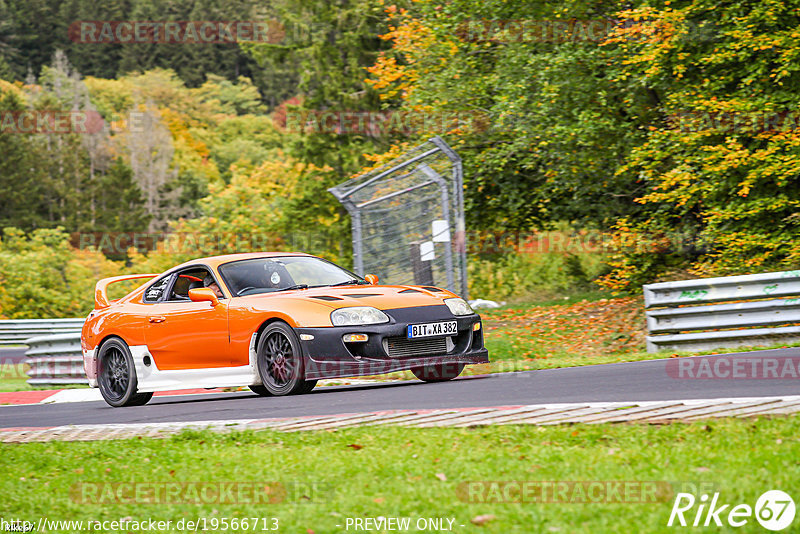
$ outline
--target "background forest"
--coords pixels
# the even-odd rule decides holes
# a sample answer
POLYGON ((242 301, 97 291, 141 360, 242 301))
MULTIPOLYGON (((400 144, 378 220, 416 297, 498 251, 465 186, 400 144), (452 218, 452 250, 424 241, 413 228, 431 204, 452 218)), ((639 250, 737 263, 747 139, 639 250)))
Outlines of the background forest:
POLYGON ((91 308, 93 283, 100 277, 127 272, 155 272, 202 254, 263 249, 304 250, 348 265, 351 260, 349 219, 327 188, 390 159, 432 135, 442 135, 464 158, 465 198, 471 241, 471 296, 507 299, 530 291, 584 289, 592 283, 612 292, 637 292, 642 283, 698 276, 737 274, 796 268, 800 257, 800 191, 797 171, 800 161, 800 3, 746 0, 722 3, 706 0, 623 2, 496 0, 373 2, 353 0, 197 1, 151 0, 0 0, 0 113, 30 110, 69 110, 100 113, 105 127, 93 134, 22 134, 0 129, 0 317, 21 318, 82 316, 91 308), (286 34, 276 43, 97 44, 72 41, 68 28, 76 21, 278 21, 286 34), (480 126, 448 123, 445 129, 424 122, 404 130, 344 132, 308 124, 307 118, 326 111, 481 116, 480 126), (536 254, 519 244, 527 242, 570 240, 571 246, 536 254), (145 243, 102 243, 102 238, 147 234, 145 243))

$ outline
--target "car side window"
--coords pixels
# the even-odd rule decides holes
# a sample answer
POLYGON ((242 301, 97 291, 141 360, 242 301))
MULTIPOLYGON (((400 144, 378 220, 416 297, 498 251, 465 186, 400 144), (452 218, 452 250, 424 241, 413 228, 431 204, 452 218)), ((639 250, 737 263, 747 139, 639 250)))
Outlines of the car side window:
POLYGON ((204 280, 210 273, 207 268, 201 268, 195 267, 179 272, 172 286, 168 300, 172 302, 176 302, 189 301, 190 299, 188 294, 190 289, 201 288, 205 287, 204 280))
POLYGON ((166 290, 170 280, 170 276, 168 275, 158 280, 146 289, 144 298, 144 302, 157 302, 161 300, 166 290))

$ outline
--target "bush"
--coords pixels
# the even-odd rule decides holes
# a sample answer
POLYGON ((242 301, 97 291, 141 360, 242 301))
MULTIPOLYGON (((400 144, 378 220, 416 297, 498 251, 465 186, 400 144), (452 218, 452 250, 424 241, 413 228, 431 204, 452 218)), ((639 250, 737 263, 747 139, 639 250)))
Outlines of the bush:
POLYGON ((567 293, 571 294, 593 289, 592 281, 604 273, 607 268, 600 254, 586 253, 553 252, 531 253, 517 252, 492 257, 474 256, 468 262, 468 274, 470 294, 471 298, 483 298, 493 300, 520 300, 534 295, 545 296, 567 293))

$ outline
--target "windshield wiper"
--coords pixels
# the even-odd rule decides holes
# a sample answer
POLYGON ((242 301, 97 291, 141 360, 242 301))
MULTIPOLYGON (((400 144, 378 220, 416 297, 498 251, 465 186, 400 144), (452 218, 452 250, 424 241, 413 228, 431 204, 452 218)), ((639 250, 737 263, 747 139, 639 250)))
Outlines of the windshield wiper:
POLYGON ((333 287, 349 285, 361 285, 366 283, 356 279, 353 280, 349 280, 344 282, 334 284, 330 284, 326 286, 328 287, 333 287))
POLYGON ((307 284, 298 284, 296 285, 290 286, 285 288, 277 289, 278 290, 272 292, 279 292, 291 290, 306 289, 309 287, 307 284))

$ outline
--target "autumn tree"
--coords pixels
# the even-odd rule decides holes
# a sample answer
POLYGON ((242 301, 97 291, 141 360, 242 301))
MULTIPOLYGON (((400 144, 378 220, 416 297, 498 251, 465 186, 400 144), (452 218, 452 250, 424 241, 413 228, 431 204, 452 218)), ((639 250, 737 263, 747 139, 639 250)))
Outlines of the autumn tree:
POLYGON ((609 287, 626 288, 659 278, 738 274, 797 268, 800 252, 796 237, 800 229, 797 167, 800 160, 800 132, 798 120, 800 35, 796 30, 800 17, 794 7, 782 2, 746 1, 723 5, 709 0, 695 0, 673 7, 634 9, 620 14, 626 22, 608 43, 621 49, 625 58, 615 75, 621 84, 646 86, 659 96, 659 118, 647 131, 647 137, 632 150, 630 157, 619 166, 616 175, 633 174, 639 177, 643 187, 637 191, 636 202, 644 208, 635 216, 622 217, 616 225, 618 241, 651 242, 651 247, 634 251, 622 248, 613 260, 615 272, 605 280, 609 287))
MULTIPOLYGON (((0 185, 4 192, 0 216, 0 226, 15 226, 29 231, 36 228, 61 226, 70 232, 135 231, 145 229, 148 216, 142 211, 140 189, 130 179, 130 173, 120 155, 116 152, 106 129, 91 132, 73 131, 53 133, 20 133, 10 129, 0 133, 0 145, 4 145, 3 165, 9 165, 2 174, 0 185), (119 219, 121 213, 125 213, 124 223, 119 219), (115 220, 111 227, 105 224, 115 220)), ((51 65, 44 68, 37 84, 29 86, 0 84, 0 106, 5 111, 15 112, 30 111, 46 115, 58 111, 70 111, 90 117, 96 112, 84 82, 63 54, 57 53, 51 65)))
POLYGON ((616 13, 625 3, 598 3, 544 4, 519 1, 499 2, 454 1, 445 4, 424 0, 407 9, 391 6, 385 9, 392 28, 383 37, 393 45, 370 68, 370 84, 380 92, 386 107, 440 117, 458 113, 467 118, 462 124, 443 121, 438 132, 420 131, 419 140, 439 132, 458 150, 465 163, 467 222, 474 229, 523 230, 549 227, 560 221, 604 228, 620 215, 641 209, 633 200, 638 188, 635 174, 615 172, 642 137, 658 103, 646 88, 615 79, 614 68, 623 59, 618 48, 601 46, 616 13), (516 22, 516 26, 504 27, 504 21, 516 22), (512 30, 525 26, 526 32, 512 30))

